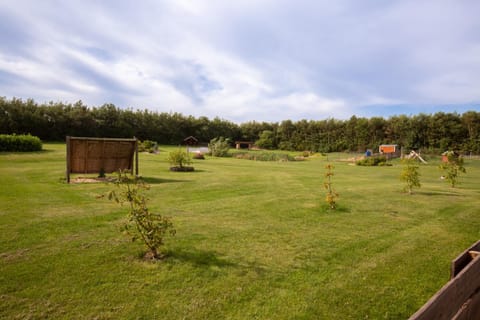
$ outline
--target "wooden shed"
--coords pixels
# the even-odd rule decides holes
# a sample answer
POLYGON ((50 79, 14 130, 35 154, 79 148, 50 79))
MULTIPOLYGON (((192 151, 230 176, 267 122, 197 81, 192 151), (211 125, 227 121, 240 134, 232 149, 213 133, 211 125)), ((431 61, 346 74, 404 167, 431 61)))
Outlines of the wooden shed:
POLYGON ((444 151, 446 152, 442 153, 442 162, 444 163, 448 163, 449 161, 449 156, 451 160, 453 156, 454 159, 456 159, 460 156, 459 155, 457 152, 453 151, 444 151))
POLYGON ((379 146, 379 152, 382 154, 394 154, 399 152, 398 145, 394 144, 384 144, 379 146))
POLYGON ((251 141, 235 141, 236 149, 246 148, 251 149, 254 143, 251 141))
POLYGON ((193 136, 190 136, 188 137, 183 140, 183 144, 186 145, 190 146, 194 146, 198 145, 198 139, 193 136))
POLYGON ((66 163, 67 167, 66 174, 67 182, 70 182, 70 173, 109 173, 116 172, 120 170, 128 170, 138 176, 138 142, 136 138, 130 139, 104 138, 82 137, 74 137, 66 136, 66 163))

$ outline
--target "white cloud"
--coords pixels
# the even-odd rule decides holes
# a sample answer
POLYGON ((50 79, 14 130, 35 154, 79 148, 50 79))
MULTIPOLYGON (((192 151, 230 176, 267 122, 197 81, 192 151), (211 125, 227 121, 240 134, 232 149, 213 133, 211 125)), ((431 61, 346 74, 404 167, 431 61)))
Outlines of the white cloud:
POLYGON ((371 105, 380 110, 379 106, 479 102, 480 68, 480 22, 475 15, 480 9, 480 2, 443 0, 387 2, 342 0, 338 1, 202 1, 172 0, 135 3, 120 0, 114 4, 92 1, 73 2, 31 1, 7 1, 0 3, 0 14, 9 24, 0 38, 0 72, 0 91, 3 95, 38 99, 42 102, 53 100, 83 100, 86 104, 98 105, 110 102, 122 107, 151 108, 160 111, 175 111, 198 116, 220 117, 238 121, 258 120, 271 121, 306 118, 315 119, 328 117, 345 118, 371 105))

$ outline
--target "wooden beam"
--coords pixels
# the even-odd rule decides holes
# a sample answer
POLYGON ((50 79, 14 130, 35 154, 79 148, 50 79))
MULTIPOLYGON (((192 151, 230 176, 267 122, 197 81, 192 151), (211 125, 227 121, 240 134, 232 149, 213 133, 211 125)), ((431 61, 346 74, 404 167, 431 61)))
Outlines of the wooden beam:
POLYGON ((70 178, 71 164, 70 145, 70 136, 67 136, 66 139, 66 177, 67 183, 70 183, 70 178))
POLYGON ((480 240, 474 244, 456 257, 452 262, 451 264, 451 268, 450 279, 452 279, 458 275, 461 271, 464 268, 472 261, 472 257, 468 254, 468 251, 480 251, 480 240))
POLYGON ((139 160, 138 157, 138 139, 135 137, 134 136, 135 142, 135 150, 134 154, 135 160, 135 175, 137 178, 139 174, 138 165, 139 160))
MULTIPOLYGON (((479 292, 480 284, 480 259, 475 259, 464 268, 456 277, 451 280, 442 288, 419 310, 409 319, 412 320, 429 320, 433 319, 440 320, 454 319, 454 317, 462 308, 466 302, 479 292)), ((475 305, 471 305, 470 308, 477 310, 479 306, 475 305)), ((477 314, 475 319, 479 319, 477 314)))
POLYGON ((473 258, 471 259, 474 259, 479 256, 480 256, 480 251, 470 250, 468 251, 469 255, 473 258))
POLYGON ((453 319, 457 320, 480 319, 480 259, 472 258, 469 252, 476 252, 480 253, 480 240, 452 261, 452 275, 450 280, 423 306, 414 314, 410 318, 410 320, 429 320, 433 319, 440 320, 449 320, 453 319))

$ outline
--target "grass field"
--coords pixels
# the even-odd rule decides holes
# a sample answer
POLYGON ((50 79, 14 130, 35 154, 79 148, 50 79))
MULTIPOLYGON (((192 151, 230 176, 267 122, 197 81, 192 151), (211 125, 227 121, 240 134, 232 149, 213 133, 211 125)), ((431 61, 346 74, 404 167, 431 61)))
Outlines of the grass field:
POLYGON ((449 279, 450 261, 480 237, 480 160, 466 160, 467 174, 461 177, 459 187, 454 189, 439 179, 438 158, 420 167, 422 187, 411 196, 401 192, 403 186, 399 181, 401 166, 396 160, 391 167, 359 167, 335 160, 349 155, 332 154, 327 157, 335 166, 334 187, 340 195, 338 211, 329 211, 324 201, 323 177, 327 158, 317 155, 301 162, 264 162, 227 158, 210 158, 194 161, 195 172, 181 173, 168 171, 167 154, 174 147, 162 147, 159 155, 140 154, 140 173, 152 187, 149 194, 151 210, 172 216, 178 235, 167 239, 168 258, 160 263, 141 260, 144 249, 140 242, 131 242, 119 230, 126 217, 125 208, 95 197, 113 187, 105 184, 65 184, 65 144, 45 144, 42 152, 0 154, 0 319, 406 319, 449 279))

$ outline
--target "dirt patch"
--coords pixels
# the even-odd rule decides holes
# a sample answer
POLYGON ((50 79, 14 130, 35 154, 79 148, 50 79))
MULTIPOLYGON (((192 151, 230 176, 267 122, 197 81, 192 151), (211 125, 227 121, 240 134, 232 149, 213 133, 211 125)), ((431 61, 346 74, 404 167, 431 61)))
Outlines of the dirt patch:
POLYGON ((19 259, 26 256, 28 254, 29 250, 30 249, 21 249, 16 251, 10 252, 1 253, 0 255, 0 259, 9 262, 19 259))
POLYGON ((117 178, 113 177, 102 177, 104 178, 96 177, 76 177, 78 178, 71 179, 71 183, 100 183, 113 182, 117 180, 117 178))
POLYGON ((338 159, 339 162, 354 162, 365 159, 365 156, 360 156, 356 157, 346 158, 338 159))

